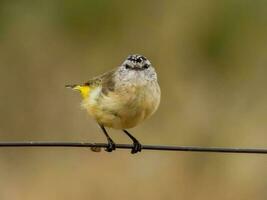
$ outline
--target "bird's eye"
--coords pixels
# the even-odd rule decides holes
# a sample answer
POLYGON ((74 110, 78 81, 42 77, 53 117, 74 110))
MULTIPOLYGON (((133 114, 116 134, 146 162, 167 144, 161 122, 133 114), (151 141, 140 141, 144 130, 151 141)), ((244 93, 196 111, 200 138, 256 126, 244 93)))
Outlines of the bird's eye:
POLYGON ((126 64, 125 63, 125 68, 128 69, 132 68, 131 67, 130 65, 126 64))
POLYGON ((149 66, 150 65, 146 64, 142 67, 145 69, 149 68, 149 66))

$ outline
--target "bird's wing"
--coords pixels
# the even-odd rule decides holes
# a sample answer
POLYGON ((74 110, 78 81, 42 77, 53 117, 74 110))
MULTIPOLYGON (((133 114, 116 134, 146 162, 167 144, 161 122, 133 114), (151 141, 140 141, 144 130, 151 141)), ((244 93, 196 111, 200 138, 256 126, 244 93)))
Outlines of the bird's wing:
POLYGON ((83 97, 85 98, 89 96, 91 91, 95 88, 99 87, 100 85, 102 88, 102 93, 106 95, 108 92, 113 91, 114 91, 115 85, 114 77, 115 75, 116 70, 115 69, 110 71, 91 79, 83 84, 80 84, 66 85, 66 87, 80 92, 82 96, 83 97))
POLYGON ((102 86, 102 91, 105 95, 106 94, 110 91, 114 91, 115 85, 114 76, 115 78, 115 71, 117 70, 112 70, 110 71, 105 73, 90 80, 85 83, 84 82, 84 86, 89 86, 90 88, 94 88, 100 86, 102 86))

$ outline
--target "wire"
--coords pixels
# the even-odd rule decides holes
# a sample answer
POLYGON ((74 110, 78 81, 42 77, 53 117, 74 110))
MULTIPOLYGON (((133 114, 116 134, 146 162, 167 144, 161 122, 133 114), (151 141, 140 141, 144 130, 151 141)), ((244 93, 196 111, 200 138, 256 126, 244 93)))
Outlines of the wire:
MULTIPOLYGON (((242 148, 220 147, 210 147, 188 146, 173 146, 151 145, 142 145, 142 149, 145 150, 149 150, 172 151, 177 151, 198 152, 202 152, 225 153, 240 153, 261 154, 267 154, 267 149, 261 148, 242 148)), ((68 142, 48 141, 11 141, 7 142, 0 142, 0 148, 3 147, 68 147, 87 148, 91 148, 92 150, 97 152, 101 150, 101 148, 106 148, 108 145, 105 143, 99 143, 77 142, 68 142)), ((132 149, 133 145, 131 144, 116 144, 116 148, 119 149, 132 149)))

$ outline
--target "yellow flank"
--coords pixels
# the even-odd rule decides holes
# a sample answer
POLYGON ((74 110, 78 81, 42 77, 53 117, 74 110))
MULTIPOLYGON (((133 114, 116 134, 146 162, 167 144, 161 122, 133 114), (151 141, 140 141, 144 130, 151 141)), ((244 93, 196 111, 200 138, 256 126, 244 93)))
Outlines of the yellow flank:
POLYGON ((85 98, 89 97, 90 91, 91 90, 89 86, 82 86, 78 85, 74 87, 73 90, 78 90, 81 94, 82 97, 85 98))

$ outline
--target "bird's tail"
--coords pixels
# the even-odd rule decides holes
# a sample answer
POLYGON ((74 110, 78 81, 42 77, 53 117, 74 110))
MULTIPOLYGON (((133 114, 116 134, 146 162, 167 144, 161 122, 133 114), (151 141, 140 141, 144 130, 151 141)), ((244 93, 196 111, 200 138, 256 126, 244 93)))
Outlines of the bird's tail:
POLYGON ((73 90, 78 91, 80 92, 83 98, 85 98, 89 96, 91 88, 90 87, 85 85, 80 85, 75 84, 71 85, 65 85, 66 88, 69 88, 73 90))
POLYGON ((70 85, 65 85, 65 87, 70 89, 77 90, 79 88, 76 88, 80 85, 74 84, 70 85))

